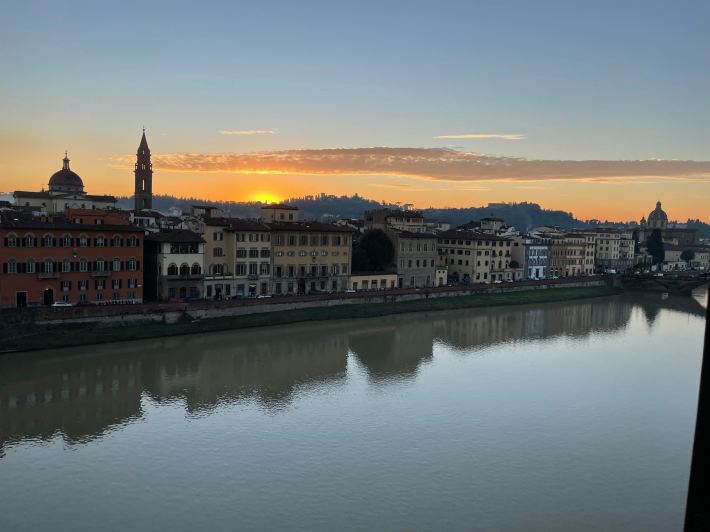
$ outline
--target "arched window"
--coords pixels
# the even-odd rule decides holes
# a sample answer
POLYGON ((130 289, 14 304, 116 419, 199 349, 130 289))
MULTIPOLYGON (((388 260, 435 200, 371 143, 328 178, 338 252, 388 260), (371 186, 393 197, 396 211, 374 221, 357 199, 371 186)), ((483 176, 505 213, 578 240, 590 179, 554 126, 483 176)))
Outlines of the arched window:
POLYGON ((17 236, 13 233, 11 233, 7 235, 6 240, 6 247, 16 247, 17 245, 17 236))
POLYGON ((44 261, 44 272, 47 273, 52 273, 54 270, 53 260, 50 258, 46 258, 44 261))
POLYGON ((71 268, 71 264, 69 259, 67 258, 66 258, 62 260, 62 272, 70 272, 71 268))
POLYGON ((193 275, 197 275, 201 274, 201 268, 199 264, 195 263, 194 263, 191 268, 191 274, 193 275))
POLYGON ((64 247, 69 247, 71 246, 71 242, 72 240, 70 235, 68 234, 63 234, 61 240, 61 245, 64 247))
POLYGON ((180 267, 180 272, 179 272, 181 276, 186 276, 190 274, 190 268, 187 263, 183 263, 180 267))
POLYGON ((100 272, 104 272, 105 270, 105 262, 104 258, 100 257, 96 259, 96 271, 100 272))
POLYGON ((168 266, 167 273, 169 275, 178 275, 178 268, 176 264, 171 264, 168 266))
POLYGON ((88 261, 86 258, 82 257, 79 262, 79 268, 80 272, 87 272, 88 270, 88 261))
POLYGON ((128 270, 131 271, 136 271, 137 269, 137 262, 135 258, 131 257, 128 262, 128 270))
POLYGON ((36 271, 36 262, 33 258, 29 258, 27 261, 27 273, 35 273, 36 271))
POLYGON ((223 275, 224 271, 224 265, 222 264, 217 264, 213 265, 213 274, 218 275, 223 275))
POLYGON ((128 242, 129 247, 137 247, 138 245, 138 240, 136 236, 133 235, 129 237, 128 242))
POLYGON ((94 244, 98 247, 104 247, 105 245, 105 239, 104 235, 97 235, 96 240, 96 244, 94 244))
POLYGON ((115 258, 113 259, 112 270, 115 271, 121 271, 121 262, 119 258, 115 258))
POLYGON ((120 235, 114 235, 112 238, 112 244, 110 244, 114 247, 118 247, 122 246, 122 237, 121 239, 120 235))
POLYGON ((46 247, 52 247, 53 245, 53 235, 51 234, 45 234, 43 237, 43 246, 46 247))
POLYGON ((87 235, 83 234, 82 233, 79 237, 79 246, 82 247, 88 247, 88 239, 87 235))
POLYGON ((25 235, 24 239, 25 243, 25 247, 36 247, 37 244, 37 240, 35 235, 31 233, 29 233, 25 235))
POLYGON ((8 260, 7 267, 7 273, 17 273, 17 264, 15 259, 13 258, 12 258, 8 260))

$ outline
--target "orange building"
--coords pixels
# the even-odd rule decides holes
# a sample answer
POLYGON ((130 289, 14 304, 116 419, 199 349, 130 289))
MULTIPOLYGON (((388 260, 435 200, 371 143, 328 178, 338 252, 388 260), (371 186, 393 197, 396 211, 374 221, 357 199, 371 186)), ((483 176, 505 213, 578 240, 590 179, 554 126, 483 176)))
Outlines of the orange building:
POLYGON ((131 225, 126 214, 116 211, 81 209, 67 209, 63 215, 47 216, 33 216, 27 211, 11 210, 0 213, 0 262, 2 266, 0 277, 0 307, 20 307, 52 304, 62 302, 74 305, 110 302, 120 303, 143 302, 143 230, 131 225))

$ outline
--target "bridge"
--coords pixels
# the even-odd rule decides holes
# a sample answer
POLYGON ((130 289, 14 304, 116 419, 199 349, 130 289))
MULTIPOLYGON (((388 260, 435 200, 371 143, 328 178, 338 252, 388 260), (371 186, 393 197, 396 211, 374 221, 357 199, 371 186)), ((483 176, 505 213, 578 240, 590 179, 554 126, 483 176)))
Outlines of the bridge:
POLYGON ((662 276, 657 274, 626 274, 621 277, 621 283, 624 289, 664 292, 672 294, 690 295, 693 289, 704 285, 710 283, 710 274, 701 272, 663 272, 662 276))

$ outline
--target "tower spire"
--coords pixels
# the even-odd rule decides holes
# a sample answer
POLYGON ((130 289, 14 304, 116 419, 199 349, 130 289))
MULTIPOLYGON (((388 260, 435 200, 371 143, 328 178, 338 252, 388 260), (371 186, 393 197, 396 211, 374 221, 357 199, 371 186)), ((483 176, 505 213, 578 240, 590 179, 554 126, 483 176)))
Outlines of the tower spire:
POLYGON ((136 211, 152 208, 152 168, 151 157, 145 133, 145 127, 143 127, 142 137, 137 152, 137 156, 134 173, 135 177, 134 207, 136 211))

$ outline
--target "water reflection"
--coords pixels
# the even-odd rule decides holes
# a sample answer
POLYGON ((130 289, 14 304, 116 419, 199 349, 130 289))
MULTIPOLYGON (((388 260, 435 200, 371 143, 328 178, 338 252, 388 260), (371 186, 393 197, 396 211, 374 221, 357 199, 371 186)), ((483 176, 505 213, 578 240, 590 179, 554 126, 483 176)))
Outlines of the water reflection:
POLYGON ((532 341, 563 336, 581 338, 595 332, 613 333, 626 328, 635 307, 641 310, 650 326, 664 309, 703 317, 705 311, 697 298, 667 298, 646 294, 536 306, 507 307, 399 316, 383 319, 309 324, 172 338, 0 357, 0 454, 9 443, 29 439, 46 440, 59 433, 71 444, 97 437, 109 429, 142 416, 142 397, 147 396, 158 402, 181 400, 190 414, 208 411, 223 403, 255 401, 270 409, 282 408, 292 402, 297 391, 321 384, 336 385, 347 376, 349 353, 363 367, 370 382, 382 385, 415 377, 422 365, 432 360, 435 341, 467 353, 504 342, 532 341))

